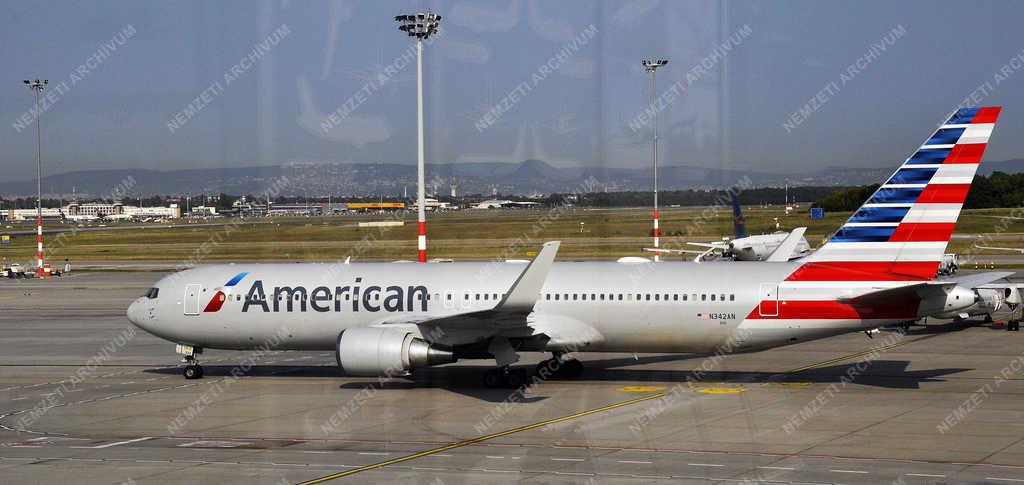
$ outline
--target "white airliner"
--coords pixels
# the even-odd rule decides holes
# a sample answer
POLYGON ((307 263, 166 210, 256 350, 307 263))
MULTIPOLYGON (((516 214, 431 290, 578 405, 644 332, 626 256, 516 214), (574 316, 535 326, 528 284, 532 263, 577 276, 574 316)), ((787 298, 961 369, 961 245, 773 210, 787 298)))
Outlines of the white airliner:
MULTIPOLYGON (((526 370, 511 367, 523 352, 549 352, 555 355, 538 367, 560 376, 576 376, 583 370, 579 361, 565 357, 571 351, 684 353, 753 351, 916 320, 922 316, 959 310, 976 304, 975 292, 952 281, 932 281, 1001 108, 960 108, 922 145, 818 251, 796 261, 785 258, 723 264, 583 262, 554 262, 559 242, 547 242, 532 262, 239 264, 213 265, 186 270, 163 278, 127 309, 128 319, 144 330, 178 344, 188 363, 184 370, 186 378, 202 377, 202 369, 194 359, 202 348, 234 349, 333 350, 343 371, 350 375, 402 375, 418 368, 466 359, 494 359, 498 366, 484 374, 486 385, 518 386, 526 380, 526 370)), ((796 233, 781 248, 793 250, 796 233)))
MULTIPOLYGON (((706 248, 702 250, 659 248, 644 248, 645 251, 660 253, 695 254, 694 262, 699 262, 723 258, 728 260, 747 261, 766 261, 787 238, 791 233, 780 231, 773 233, 757 235, 751 235, 747 232, 738 197, 734 194, 732 198, 734 230, 734 238, 730 240, 724 237, 722 241, 702 242, 685 242, 689 245, 706 248)), ((796 242, 791 254, 787 255, 776 255, 787 259, 795 259, 804 256, 810 252, 810 245, 802 235, 796 242)))

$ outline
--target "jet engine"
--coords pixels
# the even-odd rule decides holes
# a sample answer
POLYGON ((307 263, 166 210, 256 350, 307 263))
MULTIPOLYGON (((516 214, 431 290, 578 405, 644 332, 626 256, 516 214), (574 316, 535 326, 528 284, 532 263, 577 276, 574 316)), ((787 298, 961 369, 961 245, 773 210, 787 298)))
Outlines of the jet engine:
POLYGON ((336 347, 336 356, 339 367, 348 375, 363 376, 389 376, 406 375, 411 369, 454 362, 457 360, 451 350, 431 344, 422 339, 416 337, 406 329, 381 327, 357 327, 344 330, 339 334, 336 347))
POLYGON ((941 318, 950 318, 960 313, 959 311, 974 306, 981 298, 974 290, 960 286, 955 286, 947 293, 940 296, 927 298, 923 301, 919 310, 919 315, 924 316, 935 316, 941 318))
POLYGON ((762 260, 768 256, 772 251, 763 243, 749 243, 738 245, 731 241, 728 246, 728 253, 732 255, 735 259, 743 261, 757 261, 762 260))

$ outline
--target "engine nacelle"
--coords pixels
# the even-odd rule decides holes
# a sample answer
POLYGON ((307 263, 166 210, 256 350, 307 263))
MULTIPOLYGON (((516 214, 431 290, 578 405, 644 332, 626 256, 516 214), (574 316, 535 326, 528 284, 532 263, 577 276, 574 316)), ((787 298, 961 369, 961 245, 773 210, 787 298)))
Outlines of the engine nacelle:
POLYGON ((746 243, 737 246, 733 242, 729 242, 729 251, 735 259, 743 261, 757 261, 766 258, 771 252, 765 244, 760 242, 746 243))
POLYGON ((1022 303, 1022 299, 1021 294, 1018 287, 1012 286, 1004 289, 1004 301, 1009 305, 1017 305, 1022 303))
MULTIPOLYGON (((969 288, 956 286, 946 294, 943 301, 941 302, 942 306, 933 310, 926 310, 922 316, 935 316, 941 318, 952 318, 958 315, 962 310, 969 309, 982 299, 977 292, 969 288)), ((938 300, 933 302, 924 302, 932 304, 930 306, 940 303, 938 300)), ((926 308, 923 303, 922 310, 926 308)))
POLYGON ((348 375, 361 376, 391 376, 404 375, 411 369, 454 362, 457 360, 451 350, 432 345, 422 339, 416 337, 407 330, 398 328, 376 327, 357 327, 342 331, 339 335, 336 347, 336 356, 339 367, 348 375))

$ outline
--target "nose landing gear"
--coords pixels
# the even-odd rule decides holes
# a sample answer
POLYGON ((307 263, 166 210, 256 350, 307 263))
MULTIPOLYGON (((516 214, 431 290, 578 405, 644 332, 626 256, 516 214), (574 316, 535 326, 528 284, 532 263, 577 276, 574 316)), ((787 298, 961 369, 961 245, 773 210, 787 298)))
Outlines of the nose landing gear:
POLYGON ((186 379, 198 379, 203 377, 203 369, 201 365, 197 364, 189 364, 184 367, 183 374, 186 379))
POLYGON ((202 348, 194 347, 187 345, 180 345, 176 345, 176 353, 183 355, 182 362, 186 364, 183 370, 183 376, 189 380, 202 378, 204 374, 203 367, 197 362, 196 355, 203 353, 202 352, 202 348))

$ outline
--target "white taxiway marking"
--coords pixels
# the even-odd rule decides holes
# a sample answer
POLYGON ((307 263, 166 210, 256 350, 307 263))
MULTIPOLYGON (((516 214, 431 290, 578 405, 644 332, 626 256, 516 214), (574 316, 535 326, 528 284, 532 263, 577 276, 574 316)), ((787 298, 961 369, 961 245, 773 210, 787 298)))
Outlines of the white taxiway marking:
POLYGON ((649 461, 645 461, 625 460, 620 460, 616 461, 619 463, 636 464, 651 464, 653 463, 649 461))
POLYGON ((911 473, 907 473, 904 475, 911 476, 923 477, 944 478, 945 476, 946 475, 935 474, 931 474, 911 473))
POLYGON ((504 459, 504 456, 486 456, 486 458, 491 459, 504 459))
POLYGON ((689 466, 708 467, 723 467, 726 465, 716 464, 695 463, 688 463, 689 466))
POLYGON ((191 447, 210 448, 233 448, 252 444, 249 442, 226 441, 220 440, 201 440, 192 442, 180 444, 176 447, 193 448, 191 447))
POLYGON ((581 458, 562 458, 552 457, 551 460, 558 461, 566 461, 581 462, 585 460, 581 458))
POLYGON ((865 474, 869 473, 867 471, 853 470, 841 470, 833 469, 829 471, 831 472, 838 473, 850 473, 861 474, 865 474))
POLYGON ((789 467, 769 466, 758 466, 757 468, 767 469, 784 470, 790 471, 795 470, 795 468, 789 467))
POLYGON ((91 447, 93 449, 99 449, 112 447, 121 445, 153 439, 152 437, 143 437, 141 438, 105 444, 91 447))
POLYGON ((1005 478, 995 477, 986 477, 986 480, 1002 481, 1011 482, 1024 482, 1024 480, 1020 479, 1005 478))
POLYGON ((360 452, 357 454, 364 455, 370 455, 383 456, 387 456, 391 454, 388 452, 360 452))

